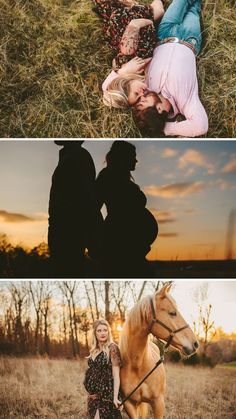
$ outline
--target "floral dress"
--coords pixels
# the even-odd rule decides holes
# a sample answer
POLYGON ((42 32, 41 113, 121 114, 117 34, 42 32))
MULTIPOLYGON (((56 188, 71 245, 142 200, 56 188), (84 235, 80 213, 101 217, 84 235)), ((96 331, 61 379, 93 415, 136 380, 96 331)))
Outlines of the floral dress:
POLYGON ((147 58, 152 57, 153 51, 157 42, 156 30, 152 26, 148 25, 140 30, 140 34, 138 47, 136 53, 132 55, 125 55, 119 52, 119 47, 121 39, 127 26, 132 19, 143 18, 153 20, 153 11, 150 5, 133 5, 131 8, 126 6, 119 0, 94 0, 95 4, 94 11, 99 15, 102 20, 103 26, 103 32, 106 40, 116 55, 115 60, 115 67, 119 68, 135 56, 139 56, 141 58, 147 58))
POLYGON ((98 395, 95 399, 88 397, 88 418, 90 419, 94 418, 97 410, 99 410, 100 419, 117 419, 122 418, 120 411, 113 405, 113 390, 114 386, 113 383, 112 366, 121 366, 121 358, 118 346, 114 343, 111 343, 109 347, 110 355, 108 360, 107 355, 102 351, 94 359, 90 356, 88 359, 88 368, 85 375, 84 384, 87 392, 92 395, 98 395))

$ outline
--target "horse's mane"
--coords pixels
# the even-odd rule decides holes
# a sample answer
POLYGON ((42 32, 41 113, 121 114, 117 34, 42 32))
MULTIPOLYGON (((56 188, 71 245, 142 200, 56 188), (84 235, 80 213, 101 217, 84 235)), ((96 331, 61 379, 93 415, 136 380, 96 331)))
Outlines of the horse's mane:
POLYGON ((147 321, 148 315, 150 312, 150 299, 154 297, 148 296, 146 296, 136 303, 132 309, 130 311, 127 318, 126 323, 132 331, 132 329, 134 329, 139 328, 143 323, 147 321))
POLYGON ((142 326, 143 325, 147 325, 148 316, 150 312, 150 300, 151 296, 146 296, 136 303, 132 309, 130 311, 125 322, 123 330, 120 338, 120 342, 119 346, 120 346, 121 353, 125 354, 127 347, 127 339, 130 334, 136 330, 139 330, 142 326))
MULTIPOLYGON (((153 299, 154 295, 145 297, 138 301, 130 311, 125 322, 124 327, 122 333, 120 337, 120 341, 119 345, 120 347, 121 353, 125 354, 128 348, 128 338, 136 333, 143 328, 147 327, 151 319, 149 319, 151 307, 150 309, 150 299, 153 299)), ((165 294, 165 298, 169 299, 172 304, 176 309, 176 303, 169 293, 165 294)))

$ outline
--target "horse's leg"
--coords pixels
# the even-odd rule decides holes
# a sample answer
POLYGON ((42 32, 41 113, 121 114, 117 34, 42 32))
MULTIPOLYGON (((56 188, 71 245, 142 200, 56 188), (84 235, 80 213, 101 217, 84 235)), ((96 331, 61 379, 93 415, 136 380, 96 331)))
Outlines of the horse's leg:
POLYGON ((149 411, 149 407, 147 403, 141 403, 139 406, 138 411, 138 415, 141 416, 142 419, 144 419, 148 418, 149 411))
POLYGON ((138 419, 137 410, 137 409, 128 399, 125 403, 125 408, 126 412, 128 415, 130 419, 138 419))
POLYGON ((164 395, 160 395, 158 398, 154 399, 153 403, 152 401, 152 406, 154 415, 154 419, 163 419, 164 415, 165 407, 164 399, 164 395))

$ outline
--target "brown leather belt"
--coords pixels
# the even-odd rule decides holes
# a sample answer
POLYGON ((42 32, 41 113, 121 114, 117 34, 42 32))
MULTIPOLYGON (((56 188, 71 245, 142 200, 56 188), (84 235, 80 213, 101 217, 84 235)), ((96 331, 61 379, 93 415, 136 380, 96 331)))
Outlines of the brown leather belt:
POLYGON ((187 42, 176 37, 169 37, 162 40, 157 43, 157 46, 167 43, 177 43, 182 44, 191 49, 196 56, 196 51, 193 45, 187 42))

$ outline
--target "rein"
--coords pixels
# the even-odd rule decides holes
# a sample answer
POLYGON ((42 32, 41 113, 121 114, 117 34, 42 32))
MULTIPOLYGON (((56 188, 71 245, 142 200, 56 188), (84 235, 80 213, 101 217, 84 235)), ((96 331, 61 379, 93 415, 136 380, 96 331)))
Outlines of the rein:
POLYGON ((132 390, 130 394, 124 398, 119 406, 119 407, 123 405, 136 391, 142 384, 155 370, 164 360, 164 355, 167 351, 169 346, 170 346, 173 339, 175 335, 176 334, 181 331, 189 327, 189 325, 187 324, 180 328, 175 330, 173 330, 156 318, 156 314, 153 302, 153 300, 150 296, 150 301, 151 309, 153 317, 149 331, 151 334, 151 330, 154 324, 157 323, 167 330, 170 334, 168 338, 164 347, 164 352, 153 368, 149 371, 136 387, 132 390))

